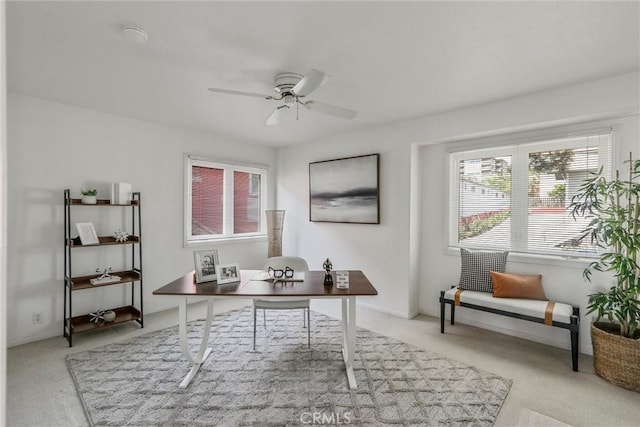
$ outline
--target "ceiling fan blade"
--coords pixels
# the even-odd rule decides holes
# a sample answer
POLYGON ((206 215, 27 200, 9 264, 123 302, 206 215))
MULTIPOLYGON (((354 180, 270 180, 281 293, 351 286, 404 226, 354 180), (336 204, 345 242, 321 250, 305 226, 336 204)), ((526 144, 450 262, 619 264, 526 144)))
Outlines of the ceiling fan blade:
POLYGON ((293 93, 298 96, 305 96, 309 94, 321 86, 329 80, 330 76, 323 72, 312 68, 292 89, 293 93))
POLYGON ((279 124, 283 116, 283 109, 287 109, 290 107, 287 105, 283 105, 278 107, 277 107, 265 121, 265 125, 272 126, 279 124))
POLYGON ((306 108, 345 119, 350 120, 357 116, 357 112, 356 111, 333 105, 315 101, 310 100, 301 104, 307 107, 306 108))
POLYGON ((213 92, 233 95, 237 95, 253 97, 265 99, 273 99, 273 96, 254 93, 231 90, 218 88, 208 88, 209 91, 213 92))

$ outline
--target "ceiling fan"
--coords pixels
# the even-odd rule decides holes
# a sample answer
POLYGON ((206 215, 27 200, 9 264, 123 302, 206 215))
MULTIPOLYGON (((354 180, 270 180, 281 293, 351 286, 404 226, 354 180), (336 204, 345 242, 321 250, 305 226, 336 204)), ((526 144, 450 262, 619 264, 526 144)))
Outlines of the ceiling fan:
POLYGON ((270 126, 276 125, 281 121, 284 111, 288 110, 295 106, 296 110, 296 119, 299 106, 315 111, 350 120, 356 116, 356 111, 333 105, 311 100, 302 100, 307 96, 328 81, 331 76, 321 71, 313 69, 305 75, 291 72, 284 72, 276 74, 274 78, 274 89, 277 95, 268 95, 217 88, 209 88, 208 90, 212 92, 261 98, 268 100, 283 101, 281 105, 277 106, 270 116, 266 119, 265 124, 270 126))

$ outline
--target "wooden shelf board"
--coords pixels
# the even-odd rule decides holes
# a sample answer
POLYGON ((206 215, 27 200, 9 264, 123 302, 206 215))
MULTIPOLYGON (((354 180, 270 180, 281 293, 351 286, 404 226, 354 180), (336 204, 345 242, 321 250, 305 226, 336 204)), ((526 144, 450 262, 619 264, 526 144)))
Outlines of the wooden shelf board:
POLYGON ((131 245, 136 244, 140 242, 139 236, 128 236, 128 240, 123 242, 117 242, 114 237, 110 236, 98 236, 99 244, 88 245, 76 244, 73 239, 67 240, 67 244, 73 248, 86 247, 93 247, 115 245, 131 245))
POLYGON ((111 204, 110 199, 97 199, 96 204, 83 204, 82 199, 78 198, 72 198, 68 200, 70 205, 86 206, 90 207, 91 206, 106 206, 121 207, 125 207, 138 206, 138 200, 134 200, 127 204, 111 204))
POLYGON ((90 321, 91 317, 89 314, 78 316, 71 318, 71 329, 73 334, 90 331, 91 330, 107 328, 119 324, 136 320, 141 320, 141 314, 139 310, 132 306, 127 306, 112 309, 116 314, 116 319, 112 322, 104 322, 94 323, 90 321))
POLYGON ((138 281, 142 279, 142 275, 138 272, 131 270, 126 271, 121 271, 113 272, 110 274, 120 276, 121 280, 117 282, 105 283, 104 284, 92 285, 90 281, 91 279, 100 277, 100 274, 85 276, 72 277, 70 281, 71 283, 71 290, 74 291, 86 289, 91 289, 105 286, 120 285, 126 283, 138 281))

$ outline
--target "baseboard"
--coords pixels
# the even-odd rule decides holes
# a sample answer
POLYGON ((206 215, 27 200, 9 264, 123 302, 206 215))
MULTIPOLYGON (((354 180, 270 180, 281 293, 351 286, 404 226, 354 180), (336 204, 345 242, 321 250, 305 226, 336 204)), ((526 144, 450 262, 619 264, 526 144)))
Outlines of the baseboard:
POLYGON ((44 331, 41 333, 33 335, 26 337, 22 337, 18 339, 12 339, 7 341, 7 348, 9 348, 31 343, 38 341, 59 337, 66 342, 66 340, 62 334, 59 330, 61 328, 56 328, 57 332, 49 331, 44 331))
POLYGON ((357 304, 358 306, 373 310, 382 313, 405 319, 411 319, 421 313, 417 310, 413 311, 410 313, 402 313, 391 310, 385 309, 378 306, 358 301, 357 304))

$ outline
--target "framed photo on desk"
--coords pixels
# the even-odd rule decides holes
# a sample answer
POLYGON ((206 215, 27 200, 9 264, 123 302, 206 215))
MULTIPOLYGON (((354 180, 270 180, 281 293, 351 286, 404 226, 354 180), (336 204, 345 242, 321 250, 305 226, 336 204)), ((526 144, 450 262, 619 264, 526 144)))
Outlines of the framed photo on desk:
POLYGON ((217 283, 222 284, 236 282, 240 281, 240 268, 238 263, 231 264, 217 265, 217 283))
POLYGON ((217 249, 209 249, 211 250, 195 251, 194 254, 194 259, 196 283, 215 281, 217 277, 216 274, 216 268, 219 263, 218 253, 217 249))

